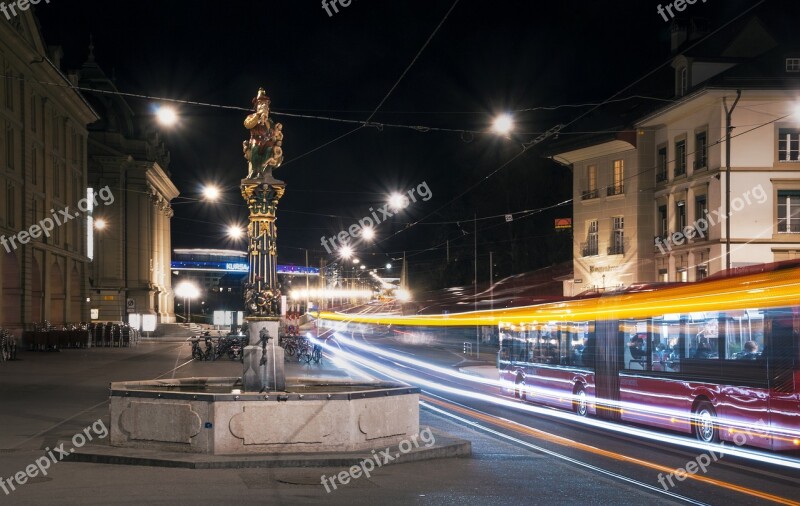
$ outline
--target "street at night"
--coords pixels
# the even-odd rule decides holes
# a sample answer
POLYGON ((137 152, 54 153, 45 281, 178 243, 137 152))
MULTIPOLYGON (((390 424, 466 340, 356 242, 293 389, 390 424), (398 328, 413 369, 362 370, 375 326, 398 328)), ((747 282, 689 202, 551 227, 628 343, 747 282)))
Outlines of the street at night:
POLYGON ((800 42, 797 0, 569 0, 562 2, 443 0, 384 3, 349 0, 297 1, 16 0, 0 4, 0 504, 595 504, 800 505, 800 42))

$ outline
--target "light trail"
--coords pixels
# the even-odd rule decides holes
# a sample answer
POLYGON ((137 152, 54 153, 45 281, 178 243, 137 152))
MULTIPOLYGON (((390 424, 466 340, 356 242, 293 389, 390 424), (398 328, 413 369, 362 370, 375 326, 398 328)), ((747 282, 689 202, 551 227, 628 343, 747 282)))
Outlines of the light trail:
MULTIPOLYGON (((334 331, 333 335, 348 345, 370 353, 439 373, 453 378, 508 390, 518 389, 539 397, 557 400, 568 399, 575 402, 579 397, 572 394, 560 392, 554 392, 527 385, 521 386, 507 381, 489 379, 467 374, 411 358, 363 343, 354 340, 334 331)), ((673 423, 677 420, 684 420, 693 425, 698 424, 698 418, 695 414, 662 408, 641 405, 628 402, 592 399, 591 404, 595 406, 603 406, 603 409, 620 411, 625 410, 651 416, 651 418, 673 423)), ((754 426, 734 420, 717 417, 718 425, 723 425, 728 430, 740 430, 752 438, 753 434, 750 430, 754 426)), ((800 431, 777 431, 773 429, 768 434, 774 438, 792 442, 800 438, 800 431)))
MULTIPOLYGON (((498 417, 455 404, 449 401, 440 401, 429 397, 429 402, 506 429, 542 439, 561 445, 624 462, 631 463, 666 473, 674 473, 675 469, 669 467, 602 449, 529 427, 513 421, 498 417)), ((678 499, 695 504, 705 504, 687 497, 602 469, 572 458, 512 437, 479 424, 470 420, 460 417, 421 401, 420 404, 426 408, 469 425, 548 454, 555 457, 571 462, 660 493, 669 495, 678 499)), ((800 502, 696 474, 687 474, 687 477, 704 483, 784 505, 799 506, 800 502)))
POLYGON ((598 428, 629 436, 636 436, 661 443, 667 442, 679 446, 702 451, 712 451, 718 454, 735 456, 744 459, 796 470, 800 470, 800 461, 791 459, 778 455, 768 455, 741 448, 702 443, 664 433, 657 433, 636 427, 581 417, 571 413, 516 402, 494 396, 444 385, 393 369, 355 354, 340 350, 312 338, 313 342, 319 344, 346 362, 357 363, 364 367, 406 383, 420 385, 430 389, 489 403, 512 409, 555 418, 598 428))

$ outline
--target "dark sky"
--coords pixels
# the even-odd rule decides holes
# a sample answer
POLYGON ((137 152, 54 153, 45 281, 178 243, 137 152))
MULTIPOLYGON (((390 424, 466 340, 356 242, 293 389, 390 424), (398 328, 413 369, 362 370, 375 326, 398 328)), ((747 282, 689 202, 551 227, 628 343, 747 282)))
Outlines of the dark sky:
MULTIPOLYGON (((261 85, 271 97, 275 118, 284 124, 285 164, 274 174, 289 185, 278 212, 280 262, 302 262, 303 248, 310 248, 314 264, 324 252, 319 237, 340 231, 367 214, 370 206, 382 205, 388 190, 405 190, 426 181, 433 195, 429 202, 412 204, 396 221, 377 228, 382 243, 362 250, 375 264, 408 251, 419 262, 444 255, 443 249, 417 253, 446 239, 465 242, 473 224, 449 223, 551 205, 571 197, 570 174, 531 149, 481 186, 450 202, 520 152, 520 143, 557 124, 578 116, 586 107, 517 113, 518 131, 510 141, 489 135, 464 136, 458 133, 367 127, 307 154, 353 129, 355 125, 285 116, 278 112, 366 120, 381 102, 453 4, 451 0, 380 1, 356 0, 329 18, 318 0, 138 1, 54 0, 37 8, 47 44, 64 46, 66 68, 77 68, 86 58, 89 35, 93 34, 97 60, 121 91, 246 108, 261 85), (428 214, 425 222, 385 239, 428 214)), ((669 59, 668 24, 656 13, 657 0, 461 1, 374 117, 373 122, 485 131, 495 113, 533 107, 601 101, 669 59)), ((216 181, 228 190, 225 204, 213 207, 205 204, 176 205, 173 246, 226 247, 222 223, 245 219, 237 182, 247 173, 240 144, 248 135, 242 124, 246 112, 210 107, 181 106, 181 126, 165 135, 172 154, 171 174, 183 197, 196 197, 201 182, 216 181)), ((719 19, 731 18, 749 2, 713 0, 687 7, 719 19)), ((487 230, 504 226, 501 219, 479 221, 480 251, 509 247, 487 230)), ((531 222, 548 234, 554 216, 571 216, 569 204, 551 213, 534 216, 531 222)), ((133 99, 132 107, 145 112, 151 103, 133 99)))

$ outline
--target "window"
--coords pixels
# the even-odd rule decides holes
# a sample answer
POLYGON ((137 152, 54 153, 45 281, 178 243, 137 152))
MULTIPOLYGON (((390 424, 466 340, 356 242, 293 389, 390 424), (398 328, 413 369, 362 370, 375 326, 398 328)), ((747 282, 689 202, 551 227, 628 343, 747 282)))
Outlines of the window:
POLYGON ((675 163, 674 176, 686 175, 686 167, 687 163, 686 156, 686 140, 682 140, 675 143, 675 163))
POLYGON ((695 163, 694 168, 698 170, 703 169, 707 167, 707 131, 695 133, 695 163))
POLYGON ((6 203, 7 207, 6 209, 7 223, 8 227, 12 228, 16 227, 15 216, 16 216, 15 199, 15 194, 16 194, 14 185, 10 182, 7 182, 6 193, 6 203))
POLYGON ((779 162, 796 162, 800 161, 800 129, 794 128, 779 128, 778 155, 779 162))
POLYGON ((644 370, 648 369, 648 352, 650 341, 647 330, 647 321, 643 320, 640 321, 631 320, 627 321, 620 321, 620 329, 624 337, 624 361, 623 366, 625 369, 638 370, 644 370))
POLYGON ((61 168, 58 159, 54 155, 52 166, 53 173, 52 180, 53 186, 52 190, 52 194, 57 197, 61 195, 61 188, 60 184, 61 176, 61 168))
POLYGON ((670 372, 680 372, 680 366, 681 360, 685 355, 683 349, 680 344, 681 340, 681 319, 679 314, 668 314, 661 317, 652 319, 652 341, 651 345, 652 355, 652 359, 651 370, 655 371, 670 372))
POLYGON ((697 195, 695 198, 695 230, 696 232, 694 236, 695 240, 701 240, 707 238, 709 234, 708 230, 709 224, 707 217, 707 195, 697 195))
POLYGON ((676 231, 683 233, 686 227, 686 206, 685 200, 681 200, 676 203, 676 231))
POLYGON ((688 90, 689 85, 688 80, 688 67, 684 67, 680 69, 679 96, 684 96, 688 90))
POLYGON ((612 218, 612 231, 611 246, 609 249, 609 255, 619 255, 624 254, 624 217, 620 216, 612 218))
POLYGON ((691 313, 687 315, 683 315, 686 320, 684 324, 685 329, 684 334, 684 342, 686 349, 685 357, 690 359, 699 360, 719 360, 719 324, 717 313, 713 312, 707 312, 705 313, 691 313))
POLYGON ((656 182, 662 182, 667 180, 667 173, 668 155, 666 145, 658 148, 657 160, 656 177, 656 182))
POLYGON ((6 66, 4 69, 5 81, 5 91, 6 107, 9 109, 13 109, 13 87, 14 81, 11 68, 6 66))
POLYGON ((584 199, 588 199, 597 198, 597 169, 596 165, 588 165, 587 168, 587 190, 584 195, 584 199))
POLYGON ((583 252, 583 256, 591 256, 598 255, 598 220, 593 220, 588 222, 587 231, 587 241, 584 245, 583 252))
POLYGON ((786 72, 800 72, 800 58, 787 58, 786 61, 786 72))
POLYGON ((31 175, 32 181, 31 181, 34 185, 38 184, 38 171, 39 173, 38 167, 39 163, 38 148, 34 145, 31 150, 31 175))
POLYGON ((696 280, 699 281, 708 277, 708 265, 705 263, 701 264, 696 265, 696 280))
POLYGON ((668 221, 667 206, 663 205, 658 207, 659 231, 659 237, 666 238, 669 234, 668 221))
POLYGON ((37 99, 36 95, 32 94, 31 97, 30 110, 31 116, 30 121, 31 131, 36 132, 37 128, 37 109, 36 105, 37 103, 37 99))
POLYGON ((800 190, 778 190, 778 200, 777 204, 778 220, 778 233, 800 233, 800 190))
POLYGON ((9 170, 13 170, 15 165, 15 143, 14 128, 7 124, 6 131, 6 168, 9 170))
POLYGON ((729 360, 757 360, 764 348, 764 313, 757 309, 746 309, 748 310, 726 312, 720 315, 720 330, 724 333, 725 343, 725 358, 729 360))
POLYGON ((623 193, 624 189, 624 160, 615 160, 613 163, 613 173, 612 186, 608 188, 608 192, 607 193, 609 196, 614 195, 619 195, 623 193))

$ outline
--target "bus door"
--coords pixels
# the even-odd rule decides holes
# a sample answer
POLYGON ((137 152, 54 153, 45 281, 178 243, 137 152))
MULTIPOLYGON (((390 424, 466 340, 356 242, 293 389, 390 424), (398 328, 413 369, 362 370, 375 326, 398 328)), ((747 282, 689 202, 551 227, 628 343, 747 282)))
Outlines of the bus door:
POLYGON ((622 351, 621 344, 623 337, 620 331, 620 322, 614 318, 609 320, 597 320, 595 328, 596 332, 596 340, 594 352, 595 360, 595 394, 598 402, 597 413, 599 417, 615 420, 620 420, 620 412, 617 406, 620 399, 620 381, 619 374, 622 367, 622 351), (608 407, 602 401, 604 400, 611 401, 612 406, 608 407))
POLYGON ((800 322, 797 314, 792 314, 787 312, 772 311, 770 317, 771 328, 766 337, 765 349, 762 355, 766 355, 770 397, 769 401, 770 423, 772 430, 772 450, 797 449, 795 442, 800 426, 798 419, 800 415, 800 401, 798 397, 795 373, 798 365, 798 333, 800 322), (780 434, 789 432, 794 434, 780 434))

